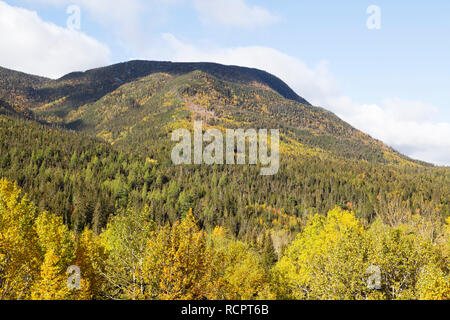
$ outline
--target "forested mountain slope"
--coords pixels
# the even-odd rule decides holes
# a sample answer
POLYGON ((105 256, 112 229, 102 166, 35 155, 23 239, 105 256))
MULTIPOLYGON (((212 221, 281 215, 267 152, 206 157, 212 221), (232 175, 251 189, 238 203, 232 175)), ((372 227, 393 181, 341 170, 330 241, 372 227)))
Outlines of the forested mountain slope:
POLYGON ((29 75, 0 67, 0 98, 13 105, 20 105, 31 108, 40 108, 52 112, 57 116, 52 119, 55 121, 68 112, 75 109, 89 102, 93 102, 124 84, 155 73, 166 73, 174 75, 181 75, 197 70, 201 70, 222 79, 242 84, 247 84, 275 91, 285 98, 297 101, 306 104, 310 104, 299 96, 281 80, 270 74, 260 70, 234 66, 227 66, 211 63, 180 63, 149 61, 131 61, 82 72, 75 72, 55 80, 29 75))
POLYGON ((335 205, 352 208, 360 218, 370 221, 386 207, 399 208, 406 212, 426 212, 438 210, 443 218, 448 215, 450 177, 448 168, 436 168, 404 156, 346 123, 328 111, 312 106, 293 94, 281 80, 257 70, 208 64, 181 64, 134 61, 127 63, 68 75, 58 80, 40 78, 2 69, 0 117, 1 142, 0 175, 19 182, 41 209, 47 209, 63 217, 65 222, 77 231, 88 225, 98 231, 105 226, 109 216, 126 205, 137 207, 149 206, 156 222, 173 222, 192 208, 201 225, 209 230, 218 225, 223 225, 235 235, 253 241, 263 231, 282 232, 288 238, 297 233, 308 215, 333 209, 335 205), (174 144, 169 137, 176 128, 192 129, 193 119, 203 120, 204 126, 224 130, 228 128, 280 128, 280 170, 274 177, 261 177, 256 166, 174 166, 169 157, 174 144))
POLYGON ((32 75, 0 67, 0 99, 4 103, 8 103, 9 105, 30 108, 36 105, 36 103, 40 103, 39 97, 36 90, 50 81, 50 79, 32 75))
POLYGON ((259 70, 208 64, 133 61, 50 80, 0 68, 0 299, 373 299, 450 299, 450 170, 410 159, 348 124, 329 111, 309 104, 279 79, 259 70), (175 143, 170 139, 173 130, 183 128, 192 132, 194 120, 202 120, 204 129, 280 129, 280 168, 274 176, 260 176, 260 165, 173 165, 170 155, 175 143), (81 266, 82 274, 81 290, 68 291, 66 272, 69 265, 81 266), (382 269, 382 288, 372 291, 366 283, 367 269, 374 264, 382 269))
MULTIPOLYGON (((163 73, 154 74, 122 86, 98 100, 69 113, 64 119, 65 125, 74 129, 88 132, 116 144, 131 147, 132 152, 138 150, 152 153, 152 146, 156 145, 162 139, 167 139, 171 129, 179 127, 192 128, 191 121, 195 119, 202 119, 209 125, 221 128, 280 128, 284 146, 294 152, 300 148, 316 154, 321 153, 334 156, 386 163, 397 163, 404 162, 413 165, 418 163, 399 154, 382 143, 357 130, 326 110, 286 99, 271 90, 224 81, 201 71, 195 71, 181 76, 173 76, 163 73)), ((46 111, 36 110, 36 114, 46 116, 46 111)), ((152 154, 162 155, 161 151, 152 154)))
MULTIPOLYGON (((109 144, 72 131, 57 128, 12 116, 0 115, 0 131, 1 137, 0 175, 17 182, 27 191, 42 210, 46 209, 63 217, 65 222, 79 231, 88 225, 98 231, 105 226, 109 216, 120 208, 129 205, 135 207, 150 206, 154 221, 160 223, 173 222, 192 208, 203 226, 211 231, 216 225, 222 225, 239 237, 255 240, 262 231, 277 230, 286 235, 297 232, 308 215, 315 212, 324 212, 338 204, 352 208, 358 216, 369 222, 385 208, 407 212, 432 212, 438 209, 444 218, 448 213, 448 197, 450 178, 448 169, 374 164, 366 161, 335 159, 305 152, 300 149, 294 154, 286 153, 281 158, 281 166, 278 174, 272 177, 261 177, 257 167, 237 166, 173 166, 169 161, 159 161, 141 154, 118 149, 109 144)), ((167 142, 161 141, 153 150, 168 152, 167 142)))

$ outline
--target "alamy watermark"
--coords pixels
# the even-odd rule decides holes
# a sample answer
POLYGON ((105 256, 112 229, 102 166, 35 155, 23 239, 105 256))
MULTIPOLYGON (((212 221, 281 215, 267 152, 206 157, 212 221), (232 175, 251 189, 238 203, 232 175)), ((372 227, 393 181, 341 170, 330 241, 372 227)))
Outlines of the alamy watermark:
POLYGON ((81 288, 81 268, 75 265, 70 265, 65 273, 68 275, 67 282, 67 286, 69 290, 80 290, 81 288))
POLYGON ((265 176, 274 175, 278 173, 280 163, 279 158, 279 129, 271 129, 269 138, 267 129, 261 129, 257 131, 256 129, 227 129, 225 132, 225 141, 221 130, 215 129, 208 129, 203 134, 203 125, 202 121, 194 121, 193 144, 193 158, 192 155, 192 136, 190 131, 186 129, 177 129, 172 134, 172 141, 179 142, 173 149, 171 155, 172 161, 175 165, 188 164, 193 164, 222 165, 226 163, 228 165, 245 165, 248 158, 248 165, 257 165, 258 163, 262 166, 260 174, 265 176), (249 150, 248 157, 246 154, 247 145, 249 150), (210 143, 204 148, 204 142, 210 143), (269 153, 269 143, 270 145, 270 156, 269 153), (224 145, 225 147, 225 156, 224 153, 224 145))
POLYGON ((380 30, 381 28, 381 9, 379 6, 375 5, 371 5, 367 8, 366 12, 369 16, 366 22, 366 25, 369 30, 380 30))
POLYGON ((379 266, 375 265, 370 265, 367 270, 366 272, 369 276, 367 282, 367 287, 371 290, 379 290, 382 288, 381 283, 381 269, 379 266))
POLYGON ((68 30, 80 30, 81 28, 81 9, 79 6, 75 5, 70 5, 69 7, 68 5, 66 12, 69 16, 66 22, 68 30))

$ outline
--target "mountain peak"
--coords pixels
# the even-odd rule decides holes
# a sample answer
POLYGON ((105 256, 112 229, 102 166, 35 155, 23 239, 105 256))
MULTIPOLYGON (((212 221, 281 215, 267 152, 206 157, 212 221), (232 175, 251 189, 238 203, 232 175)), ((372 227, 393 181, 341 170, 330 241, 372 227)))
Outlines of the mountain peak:
POLYGON ((299 102, 303 104, 310 105, 308 101, 293 91, 287 84, 277 77, 265 71, 257 69, 245 67, 206 62, 181 62, 159 61, 133 60, 131 61, 116 64, 105 67, 89 70, 85 72, 74 72, 62 77, 57 81, 83 80, 92 79, 104 76, 114 79, 119 79, 125 83, 154 73, 166 73, 174 75, 179 75, 189 73, 196 70, 201 71, 216 77, 219 79, 244 84, 257 84, 265 86, 275 91, 285 98, 299 102))

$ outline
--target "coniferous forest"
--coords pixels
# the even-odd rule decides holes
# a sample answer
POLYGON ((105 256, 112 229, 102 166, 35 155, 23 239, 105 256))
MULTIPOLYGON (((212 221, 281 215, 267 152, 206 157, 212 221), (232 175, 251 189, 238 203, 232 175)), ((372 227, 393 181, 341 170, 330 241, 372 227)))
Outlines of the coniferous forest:
POLYGON ((32 76, 0 67, 0 300, 82 299, 211 300, 330 300, 405 300, 416 299, 450 300, 450 172, 448 167, 439 167, 409 158, 351 126, 329 111, 312 105, 296 94, 278 78, 259 70, 210 64, 199 64, 132 61, 81 73, 73 73, 56 80, 32 76), (170 154, 175 145, 170 134, 178 128, 193 131, 193 120, 202 120, 206 129, 280 129, 280 168, 275 176, 260 176, 260 165, 173 165, 170 154), (81 273, 80 287, 75 291, 67 286, 67 269, 77 266, 81 273))

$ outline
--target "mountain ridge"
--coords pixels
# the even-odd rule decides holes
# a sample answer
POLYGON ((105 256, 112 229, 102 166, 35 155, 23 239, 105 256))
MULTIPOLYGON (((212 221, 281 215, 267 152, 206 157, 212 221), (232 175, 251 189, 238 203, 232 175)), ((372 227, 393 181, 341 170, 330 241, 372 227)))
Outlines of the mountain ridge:
POLYGON ((76 71, 67 74, 58 79, 51 79, 0 67, 0 96, 11 105, 21 104, 29 108, 46 104, 64 97, 76 108, 86 103, 91 102, 116 89, 121 85, 155 73, 167 73, 177 75, 185 74, 197 70, 203 71, 224 80, 246 84, 262 85, 278 93, 285 98, 309 105, 308 101, 300 96, 279 78, 265 71, 257 69, 237 66, 228 66, 215 63, 203 62, 179 62, 159 61, 134 60, 83 71, 76 71), (15 92, 21 99, 13 99, 11 92, 15 92), (91 90, 95 87, 95 93, 91 90))
POLYGON ((307 100, 300 96, 283 81, 274 75, 260 69, 233 65, 225 65, 217 63, 207 62, 181 62, 161 61, 139 60, 130 60, 132 61, 123 62, 103 67, 88 70, 84 72, 72 72, 58 79, 60 81, 77 79, 84 76, 88 76, 100 72, 105 72, 116 71, 115 69, 129 72, 130 68, 135 71, 137 67, 141 68, 138 78, 156 73, 183 74, 198 70, 205 72, 224 80, 231 81, 237 81, 233 75, 241 77, 243 82, 249 83, 253 80, 262 81, 260 82, 267 85, 272 89, 284 97, 301 103, 311 105, 307 100))
MULTIPOLYGON (((394 162, 405 161, 428 166, 429 164, 408 158, 366 134, 356 129, 326 109, 312 105, 293 91, 287 84, 275 76, 261 70, 235 66, 227 66, 215 63, 186 63, 163 61, 134 60, 80 72, 72 72, 56 80, 30 75, 0 67, 0 98, 14 110, 23 110, 33 113, 42 121, 80 129, 83 119, 74 117, 79 111, 95 104, 102 109, 99 101, 119 92, 128 98, 124 101, 120 101, 115 98, 108 100, 111 107, 106 109, 103 116, 109 120, 118 102, 129 113, 136 113, 130 119, 136 123, 137 110, 128 110, 129 104, 135 104, 140 98, 148 102, 152 97, 142 91, 137 98, 132 86, 142 86, 142 79, 158 78, 158 75, 168 75, 175 82, 175 88, 169 89, 183 104, 191 104, 190 99, 202 100, 204 105, 197 106, 209 112, 213 111, 246 122, 249 118, 254 123, 258 123, 276 120, 274 124, 287 126, 297 142, 304 143, 313 148, 319 148, 359 159, 394 162), (130 84, 132 89, 120 90, 130 84), (191 76, 197 72, 198 80, 191 76), (229 110, 234 110, 230 115, 229 110)), ((119 132, 115 123, 111 123, 108 128, 94 134, 102 136, 110 135, 112 127, 123 136, 126 127, 134 127, 137 123, 121 124, 119 132)), ((171 104, 164 96, 152 104, 171 104)), ((104 119, 98 118, 99 123, 105 123, 104 119)), ((187 110, 189 114, 196 114, 191 110, 187 110)), ((142 118, 148 118, 143 113, 142 118)), ((155 84, 149 83, 150 87, 155 84)))

